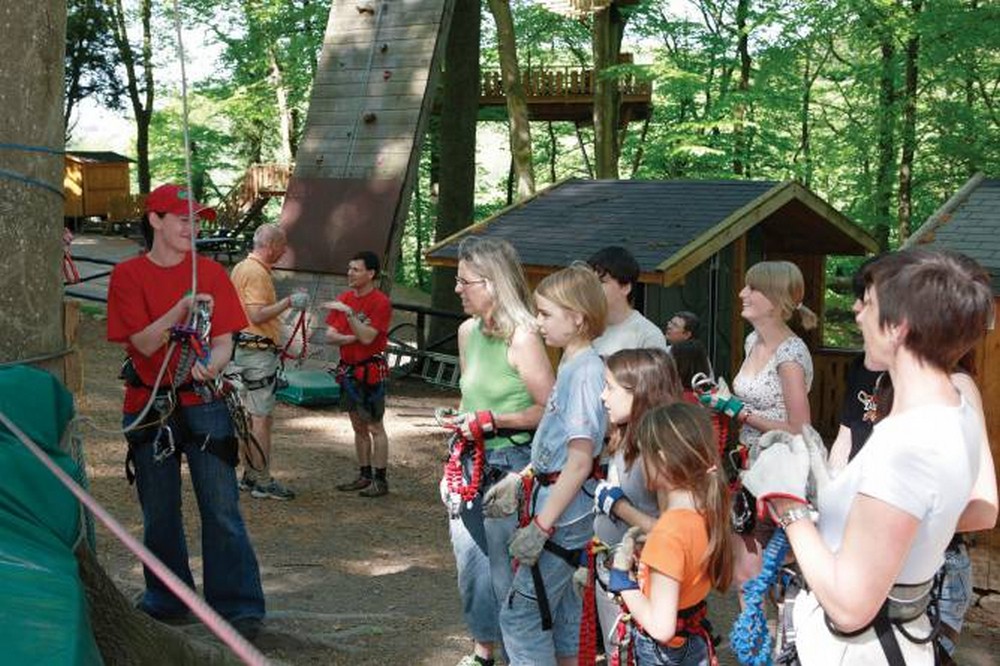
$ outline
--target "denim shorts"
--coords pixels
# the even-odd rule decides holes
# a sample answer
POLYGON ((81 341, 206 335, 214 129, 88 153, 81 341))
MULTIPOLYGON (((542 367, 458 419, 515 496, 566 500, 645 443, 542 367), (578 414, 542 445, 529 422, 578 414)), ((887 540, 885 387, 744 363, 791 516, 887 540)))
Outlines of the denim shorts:
POLYGON ((674 648, 659 643, 637 627, 633 626, 631 633, 636 666, 708 666, 709 660, 707 645, 704 639, 700 636, 689 636, 681 646, 674 648))
MULTIPOLYGON (((958 634, 962 628, 964 616, 971 602, 972 586, 972 579, 971 562, 966 544, 962 543, 955 547, 949 547, 945 554, 945 561, 943 566, 944 578, 941 595, 938 601, 941 621, 951 627, 958 634)), ((943 635, 939 635, 938 641, 950 656, 955 650, 955 644, 947 637, 943 635)))

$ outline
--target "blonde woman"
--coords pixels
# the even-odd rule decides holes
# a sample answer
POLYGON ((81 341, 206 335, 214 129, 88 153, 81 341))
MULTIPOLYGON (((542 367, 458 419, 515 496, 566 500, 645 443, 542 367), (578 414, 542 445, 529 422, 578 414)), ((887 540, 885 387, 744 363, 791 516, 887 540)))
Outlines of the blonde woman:
MULTIPOLYGON (((813 377, 812 360, 806 345, 789 327, 797 321, 805 330, 815 328, 817 321, 816 315, 803 304, 804 282, 801 271, 795 264, 785 261, 766 261, 755 264, 748 270, 744 287, 739 294, 742 304, 741 316, 754 328, 745 341, 745 358, 733 382, 733 393, 736 400, 726 405, 709 405, 732 416, 740 426, 739 442, 744 451, 755 444, 765 432, 779 429, 796 435, 810 422, 809 391, 813 377)), ((767 534, 749 534, 737 541, 737 561, 734 578, 738 586, 760 573, 762 552, 761 543, 766 541, 767 534)))
POLYGON ((534 487, 523 496, 523 521, 508 549, 519 565, 509 592, 504 598, 500 614, 504 643, 511 666, 568 666, 577 662, 582 601, 571 584, 581 550, 593 537, 593 502, 595 461, 602 451, 608 416, 601 399, 604 382, 604 364, 591 343, 605 328, 607 304, 599 280, 590 267, 575 264, 543 279, 535 293, 538 326, 547 345, 563 350, 557 378, 532 443, 531 462, 520 474, 511 474, 492 488, 483 501, 486 515, 511 515, 518 512, 520 491, 528 475, 534 487))
MULTIPOLYGON (((468 666, 491 666, 500 637, 499 618, 500 602, 510 587, 513 575, 507 546, 518 524, 515 516, 483 518, 481 497, 489 488, 491 480, 522 469, 530 462, 532 434, 542 415, 544 403, 554 383, 554 374, 531 310, 529 293, 515 248, 503 240, 469 238, 461 243, 455 289, 469 318, 460 326, 458 334, 462 397, 458 415, 452 419, 468 433, 479 428, 485 435, 485 472, 477 498, 471 503, 462 502, 457 513, 450 518, 450 534, 458 571, 458 582, 466 623, 474 642, 474 652, 459 663, 468 666)), ((463 460, 466 484, 471 479, 471 456, 463 460)))

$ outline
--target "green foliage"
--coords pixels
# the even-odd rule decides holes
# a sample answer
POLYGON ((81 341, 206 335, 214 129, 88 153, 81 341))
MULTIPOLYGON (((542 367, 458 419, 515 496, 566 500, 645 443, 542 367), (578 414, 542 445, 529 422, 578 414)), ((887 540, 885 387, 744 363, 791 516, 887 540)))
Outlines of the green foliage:
POLYGON ((98 0, 69 0, 67 4, 67 32, 64 77, 64 103, 67 140, 72 133, 73 125, 73 110, 80 101, 88 97, 96 97, 105 108, 122 111, 124 87, 116 72, 120 57, 112 38, 110 13, 106 4, 98 0))

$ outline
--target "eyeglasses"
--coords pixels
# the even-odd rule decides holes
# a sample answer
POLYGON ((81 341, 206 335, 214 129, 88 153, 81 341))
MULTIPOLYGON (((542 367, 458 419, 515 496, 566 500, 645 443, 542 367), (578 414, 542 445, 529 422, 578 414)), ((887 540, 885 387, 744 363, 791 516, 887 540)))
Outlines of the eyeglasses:
POLYGON ((456 275, 455 281, 456 285, 464 289, 472 285, 481 284, 487 282, 487 279, 470 280, 457 276, 456 275))

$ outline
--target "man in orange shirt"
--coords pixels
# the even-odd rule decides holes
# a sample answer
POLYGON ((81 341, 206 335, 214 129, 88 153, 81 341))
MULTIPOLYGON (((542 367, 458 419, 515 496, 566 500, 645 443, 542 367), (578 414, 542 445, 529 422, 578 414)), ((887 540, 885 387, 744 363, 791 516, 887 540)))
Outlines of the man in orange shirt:
POLYGON ((290 308, 304 309, 308 302, 307 294, 298 292, 277 300, 271 273, 272 266, 284 254, 287 244, 284 231, 276 223, 267 223, 258 227, 254 235, 253 249, 246 258, 233 268, 231 278, 250 324, 240 332, 233 361, 227 370, 227 376, 236 380, 243 403, 251 417, 251 429, 260 449, 250 445, 243 453, 245 468, 240 484, 241 490, 249 490, 252 497, 285 500, 293 499, 296 494, 271 476, 271 435, 275 402, 276 380, 279 366, 278 353, 281 334, 280 316, 290 308))

